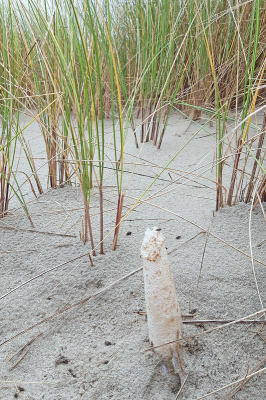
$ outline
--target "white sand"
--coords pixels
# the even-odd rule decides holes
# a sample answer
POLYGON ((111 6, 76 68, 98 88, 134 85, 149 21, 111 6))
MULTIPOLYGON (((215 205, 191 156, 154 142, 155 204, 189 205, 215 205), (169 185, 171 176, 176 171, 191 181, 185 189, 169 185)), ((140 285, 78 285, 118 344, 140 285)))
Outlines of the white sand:
MULTIPOLYGON (((40 273, 65 262, 69 263, 21 287, 0 301, 0 341, 3 342, 68 306, 97 293, 127 274, 141 267, 140 248, 146 227, 158 226, 164 233, 182 313, 187 314, 196 309, 194 319, 236 319, 257 311, 261 308, 253 276, 251 259, 209 235, 199 285, 197 284, 207 234, 199 235, 179 249, 175 249, 202 231, 183 219, 188 220, 211 232, 242 251, 250 254, 249 237, 249 206, 241 203, 232 208, 226 208, 214 214, 215 202, 215 186, 213 182, 189 175, 187 179, 181 178, 176 185, 170 182, 178 177, 176 170, 194 170, 193 164, 215 144, 215 139, 203 131, 181 153, 172 163, 170 176, 166 170, 146 195, 146 199, 154 193, 174 189, 166 195, 152 199, 151 203, 169 210, 172 214, 148 204, 139 205, 122 224, 116 252, 111 251, 112 235, 105 242, 105 255, 94 257, 94 267, 90 265, 88 256, 76 261, 71 260, 90 251, 90 244, 83 245, 79 239, 80 222, 67 232, 77 238, 7 229, 3 224, 29 229, 30 225, 22 210, 18 209, 0 222, 0 240, 2 253, 0 264, 1 279, 0 296, 40 273)), ((160 358, 149 349, 146 315, 135 313, 140 309, 145 311, 143 272, 139 271, 83 304, 68 311, 0 346, 0 400, 13 399, 16 392, 14 384, 2 381, 13 381, 24 390, 19 393, 23 400, 126 399, 143 400, 174 400, 179 386, 176 381, 171 382, 165 374, 160 358), (39 333, 37 339, 12 359, 8 360, 39 333), (18 365, 11 369, 26 351, 28 351, 18 365)), ((245 376, 265 355, 264 330, 260 336, 253 334, 260 326, 239 324, 189 340, 183 347, 183 359, 184 377, 180 372, 181 382, 189 375, 179 399, 195 400, 205 394, 245 376)), ((48 191, 37 200, 32 201, 29 207, 36 230, 63 234, 83 216, 81 196, 77 187, 66 187, 48 191)), ((145 190, 159 169, 151 166, 147 160, 163 167, 196 130, 187 120, 172 116, 161 150, 154 148, 151 143, 146 143, 142 151, 140 163, 130 184, 127 195, 137 197, 145 190)), ((104 198, 105 214, 105 234, 114 227, 117 192, 114 186, 113 170, 106 170, 104 198)), ((266 236, 265 224, 260 208, 252 213, 252 236, 253 256, 265 263, 265 243, 258 245, 266 236)), ((266 376, 262 374, 247 382, 233 399, 264 399, 266 376)), ((36 122, 25 132, 35 156, 46 157, 36 122)), ((99 240, 98 222, 99 218, 98 192, 92 198, 91 210, 95 243, 99 240)), ((266 267, 255 262, 256 271, 262 300, 266 305, 266 267)), ((218 324, 184 325, 184 336, 195 335, 218 324)), ((125 150, 132 155, 138 155, 132 139, 125 150)), ((204 159, 203 164, 212 163, 214 156, 213 148, 204 159)), ((133 166, 125 163, 125 184, 133 166)), ((215 181, 215 168, 203 174, 215 181)), ((47 170, 39 170, 45 188, 47 170)), ((126 197, 124 212, 133 200, 126 197)), ((133 156, 126 155, 125 162, 135 162, 133 156)), ((10 209, 18 208, 15 200, 10 203, 10 209)), ((224 391, 209 399, 221 399, 224 391)), ((19 168, 26 170, 26 161, 19 168)), ((25 185, 25 193, 30 192, 29 186, 25 185)), ((229 177, 229 170, 225 172, 225 180, 229 177)))

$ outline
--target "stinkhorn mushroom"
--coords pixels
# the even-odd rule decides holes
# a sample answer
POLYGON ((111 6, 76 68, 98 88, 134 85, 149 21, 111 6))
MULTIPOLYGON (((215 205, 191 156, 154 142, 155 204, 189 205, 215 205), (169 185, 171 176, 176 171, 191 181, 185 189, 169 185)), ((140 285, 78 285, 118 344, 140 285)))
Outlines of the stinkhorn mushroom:
POLYGON ((179 344, 177 340, 183 337, 183 327, 181 314, 177 298, 177 294, 165 245, 165 238, 160 229, 154 227, 153 230, 147 229, 145 235, 141 248, 141 256, 143 259, 144 283, 146 306, 150 343, 161 356, 166 360, 170 360, 175 356, 179 356, 179 344))

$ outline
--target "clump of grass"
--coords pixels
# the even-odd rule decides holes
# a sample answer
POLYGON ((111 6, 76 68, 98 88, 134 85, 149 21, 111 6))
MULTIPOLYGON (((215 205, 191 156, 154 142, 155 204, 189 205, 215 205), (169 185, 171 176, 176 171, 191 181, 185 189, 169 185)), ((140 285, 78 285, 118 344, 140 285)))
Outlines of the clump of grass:
MULTIPOLYGON (((258 106, 264 103, 262 84, 265 70, 265 12, 262 2, 216 1, 201 2, 197 0, 180 1, 168 0, 91 1, 57 0, 52 3, 29 1, 27 6, 19 2, 8 1, 1 4, 1 23, 2 29, 0 38, 1 66, 1 170, 1 216, 7 212, 12 177, 14 181, 12 188, 29 214, 13 170, 15 149, 18 140, 24 140, 19 130, 19 115, 23 108, 30 113, 36 112, 47 151, 49 185, 54 188, 71 182, 73 174, 78 178, 84 202, 84 242, 90 238, 92 248, 95 255, 93 231, 90 215, 90 200, 95 187, 99 191, 100 227, 100 253, 103 253, 104 212, 103 208, 106 148, 106 139, 104 118, 109 118, 112 122, 115 169, 117 190, 117 209, 113 248, 116 249, 125 193, 123 185, 124 147, 128 126, 132 127, 136 145, 150 141, 160 149, 173 108, 195 121, 201 118, 202 112, 206 113, 216 121, 216 159, 216 208, 236 202, 241 186, 240 182, 235 190, 241 151, 246 148, 251 125, 248 116, 258 106), (232 148, 235 153, 231 184, 227 196, 223 188, 224 157, 232 148), (227 134, 227 121, 234 118, 242 120, 240 136, 236 131, 231 138, 227 134), (136 131, 136 117, 141 120, 140 136, 138 141, 136 131)), ((262 163, 260 148, 263 144, 264 134, 262 130, 255 162, 245 200, 250 201, 252 192, 259 177, 256 166, 262 163)), ((24 143, 24 147, 39 193, 43 192, 30 150, 24 143)), ((264 176, 261 171, 260 195, 265 192, 264 176)), ((242 169, 240 180, 246 176, 242 169)))
POLYGON ((22 64, 19 42, 19 34, 13 16, 13 12, 11 3, 9 3, 9 7, 5 8, 3 1, 0 10, 1 31, 0 54, 1 59, 0 66, 0 74, 1 78, 0 91, 0 115, 1 119, 0 132, 0 217, 5 216, 8 211, 10 196, 14 193, 24 209, 32 226, 33 224, 17 178, 17 172, 15 166, 15 154, 20 138, 19 118, 21 103, 19 100, 23 95, 20 86, 24 77, 21 62, 22 64))

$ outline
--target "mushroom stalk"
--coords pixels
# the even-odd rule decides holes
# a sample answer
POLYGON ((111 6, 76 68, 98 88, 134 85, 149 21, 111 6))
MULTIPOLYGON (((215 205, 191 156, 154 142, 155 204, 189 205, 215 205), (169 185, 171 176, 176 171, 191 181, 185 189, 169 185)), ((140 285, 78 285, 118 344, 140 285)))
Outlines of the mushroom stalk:
POLYGON ((150 343, 163 358, 169 360, 178 354, 178 344, 177 339, 182 338, 183 332, 183 327, 181 314, 177 298, 177 294, 165 245, 165 238, 160 229, 154 227, 153 230, 147 229, 145 235, 141 248, 141 256, 143 260, 144 282, 146 306, 150 343), (167 345, 163 345, 170 342, 175 342, 167 345))

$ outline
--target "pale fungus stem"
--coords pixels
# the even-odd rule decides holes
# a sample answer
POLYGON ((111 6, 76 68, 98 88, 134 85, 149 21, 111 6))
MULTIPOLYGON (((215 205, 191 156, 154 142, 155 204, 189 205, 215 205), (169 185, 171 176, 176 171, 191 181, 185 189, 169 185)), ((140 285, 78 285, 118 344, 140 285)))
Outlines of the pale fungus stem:
POLYGON ((163 344, 174 341, 183 336, 183 327, 181 313, 178 302, 176 288, 174 283, 169 261, 165 245, 165 238, 160 229, 154 227, 153 230, 147 229, 145 235, 141 248, 141 256, 143 260, 144 281, 147 316, 148 321, 149 337, 151 344, 155 347, 160 346, 156 351, 165 359, 171 359, 179 354, 179 350, 176 342, 170 345, 162 346, 163 344))

